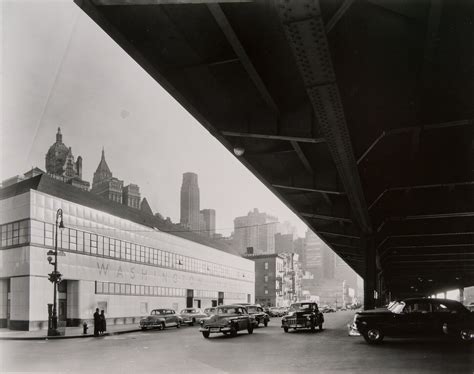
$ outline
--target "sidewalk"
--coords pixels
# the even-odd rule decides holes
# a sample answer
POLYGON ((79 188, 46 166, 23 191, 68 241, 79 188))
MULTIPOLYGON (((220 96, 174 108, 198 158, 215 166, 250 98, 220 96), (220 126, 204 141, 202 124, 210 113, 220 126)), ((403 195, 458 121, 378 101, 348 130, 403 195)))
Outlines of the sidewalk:
MULTIPOLYGON (((0 328, 0 340, 29 340, 64 339, 79 338, 94 337, 93 332, 93 325, 89 325, 88 334, 84 336, 82 326, 76 327, 67 327, 65 336, 53 337, 47 337, 47 330, 29 331, 18 331, 5 328, 0 328)), ((137 324, 123 324, 121 325, 115 325, 107 326, 107 332, 103 336, 115 335, 133 332, 141 331, 137 324)))

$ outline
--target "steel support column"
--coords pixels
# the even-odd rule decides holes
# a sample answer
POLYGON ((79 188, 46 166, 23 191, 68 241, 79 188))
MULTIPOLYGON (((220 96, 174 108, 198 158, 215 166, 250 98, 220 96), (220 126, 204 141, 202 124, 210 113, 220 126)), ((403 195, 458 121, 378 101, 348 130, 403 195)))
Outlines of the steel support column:
POLYGON ((365 265, 364 288, 364 310, 374 309, 376 305, 375 293, 377 290, 377 280, 376 282, 377 275, 376 254, 376 250, 375 243, 372 237, 365 240, 365 265))

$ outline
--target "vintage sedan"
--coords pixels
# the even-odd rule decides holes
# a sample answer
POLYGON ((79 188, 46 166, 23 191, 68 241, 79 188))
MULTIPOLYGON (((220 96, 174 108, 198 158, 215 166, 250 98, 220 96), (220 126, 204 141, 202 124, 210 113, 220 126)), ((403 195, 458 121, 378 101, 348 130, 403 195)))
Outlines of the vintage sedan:
POLYGON ((456 338, 462 341, 472 341, 474 337, 474 314, 460 303, 456 301, 444 299, 412 298, 390 303, 387 308, 382 308, 357 312, 352 323, 349 327, 349 336, 363 336, 368 344, 379 344, 386 337, 425 337, 445 334, 456 338))
POLYGON ((225 305, 216 307, 215 313, 208 318, 200 321, 201 326, 199 330, 202 334, 204 338, 208 339, 211 333, 222 333, 225 335, 236 336, 239 330, 247 330, 249 334, 252 334, 254 329, 255 319, 250 315, 245 307, 241 305, 225 305))
POLYGON ((153 328, 165 329, 166 327, 170 327, 174 326, 178 328, 181 326, 182 322, 181 318, 174 310, 170 309, 155 309, 151 311, 150 315, 145 318, 141 319, 139 325, 142 330, 145 330, 153 328))
POLYGON ((203 312, 197 308, 187 308, 182 310, 181 309, 180 315, 182 319, 183 323, 185 323, 191 326, 192 326, 196 323, 200 322, 201 319, 209 317, 203 312))
POLYGON ((308 328, 314 332, 317 326, 321 331, 323 328, 324 318, 323 314, 319 311, 317 303, 311 302, 299 302, 291 305, 288 314, 282 318, 282 327, 285 333, 289 331, 290 328, 295 329, 308 328))
POLYGON ((263 324, 266 328, 268 324, 270 319, 269 315, 266 313, 260 305, 246 305, 247 310, 249 314, 253 316, 255 320, 255 326, 258 327, 260 323, 261 324, 263 324))

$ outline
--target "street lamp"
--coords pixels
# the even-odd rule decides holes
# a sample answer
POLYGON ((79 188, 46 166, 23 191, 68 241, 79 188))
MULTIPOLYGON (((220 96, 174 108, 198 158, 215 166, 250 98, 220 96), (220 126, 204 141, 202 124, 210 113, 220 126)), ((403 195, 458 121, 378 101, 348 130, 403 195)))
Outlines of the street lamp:
POLYGON ((63 213, 62 209, 58 209, 56 214, 55 229, 55 240, 54 251, 48 251, 47 255, 47 259, 50 264, 54 266, 53 272, 48 274, 49 275, 49 279, 53 284, 53 297, 52 312, 51 309, 51 304, 48 305, 49 309, 48 311, 49 315, 48 336, 57 336, 61 334, 58 330, 57 309, 57 284, 61 282, 61 273, 57 270, 58 248, 58 229, 64 229, 63 218, 63 213), (53 261, 53 257, 54 255, 54 263, 53 261))

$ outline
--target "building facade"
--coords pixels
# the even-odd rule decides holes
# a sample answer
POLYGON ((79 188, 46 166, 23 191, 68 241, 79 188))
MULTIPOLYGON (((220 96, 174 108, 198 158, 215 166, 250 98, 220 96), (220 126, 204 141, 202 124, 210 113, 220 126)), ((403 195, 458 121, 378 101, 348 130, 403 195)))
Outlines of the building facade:
POLYGON ((285 264, 284 261, 284 257, 278 254, 254 255, 248 254, 250 255, 244 255, 245 258, 252 260, 255 264, 255 302, 264 306, 283 306, 283 281, 285 264))
POLYGON ((200 216, 202 224, 201 225, 201 232, 202 234, 213 238, 216 233, 216 211, 213 209, 204 209, 200 211, 200 216))
POLYGON ((1 189, 0 191, 0 324, 12 329, 33 330, 47 327, 47 304, 52 303, 53 287, 47 278, 52 269, 47 260, 47 252, 57 247, 65 256, 58 256, 58 269, 63 275, 58 291, 58 319, 68 325, 73 326, 91 318, 95 308, 104 309, 109 323, 134 323, 155 308, 172 308, 176 310, 189 306, 204 307, 225 303, 254 302, 255 284, 254 262, 223 252, 209 246, 159 230, 160 223, 155 216, 134 211, 85 191, 71 187, 45 175, 41 175, 1 189), (65 228, 58 231, 58 242, 55 241, 55 222, 58 209, 62 209, 65 228))
POLYGON ((140 193, 139 186, 135 184, 130 184, 122 188, 122 203, 127 206, 132 207, 130 208, 140 209, 140 193))
POLYGON ((89 182, 82 180, 82 158, 80 155, 75 162, 71 147, 68 147, 63 143, 61 130, 58 126, 58 130, 56 136, 56 142, 49 148, 45 158, 45 164, 46 172, 52 176, 76 187, 86 190, 88 190, 90 186, 89 182))
POLYGON ((183 174, 183 178, 182 183, 180 197, 180 223, 184 226, 193 231, 199 231, 201 228, 200 203, 200 193, 198 183, 198 176, 194 173, 188 172, 183 174))
POLYGON ((252 247, 252 253, 257 255, 262 254, 275 254, 275 237, 278 219, 265 213, 261 213, 256 208, 245 216, 237 217, 234 220, 234 246, 240 253, 244 254, 248 253, 248 249, 252 247))

